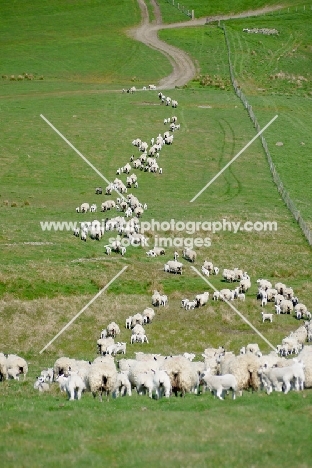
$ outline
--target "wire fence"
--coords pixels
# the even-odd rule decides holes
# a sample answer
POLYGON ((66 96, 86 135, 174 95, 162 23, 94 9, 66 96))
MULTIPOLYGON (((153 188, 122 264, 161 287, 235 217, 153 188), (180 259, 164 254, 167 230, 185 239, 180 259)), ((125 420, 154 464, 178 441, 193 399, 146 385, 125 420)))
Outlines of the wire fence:
MULTIPOLYGON (((299 211, 287 192, 272 160, 267 143, 263 135, 261 135, 261 142, 265 152, 273 179, 283 200, 288 208, 291 212, 298 223, 310 245, 312 245, 312 232, 311 230, 301 216, 299 211)), ((254 113, 252 108, 237 82, 235 77, 231 60, 231 53, 230 44, 224 23, 219 25, 222 30, 223 30, 227 48, 230 74, 231 81, 237 96, 239 97, 247 111, 249 116, 252 121, 258 133, 261 129, 261 128, 254 113)))
POLYGON ((175 0, 167 0, 167 3, 169 3, 176 7, 179 10, 186 15, 192 19, 196 18, 195 17, 194 14, 194 10, 190 10, 179 2, 175 0))

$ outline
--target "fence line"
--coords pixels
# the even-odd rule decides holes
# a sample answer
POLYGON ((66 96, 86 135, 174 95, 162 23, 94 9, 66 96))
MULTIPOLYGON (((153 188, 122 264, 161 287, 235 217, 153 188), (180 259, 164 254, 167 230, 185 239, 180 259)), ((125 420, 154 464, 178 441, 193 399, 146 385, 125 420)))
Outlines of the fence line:
POLYGON ((186 6, 179 4, 181 3, 176 0, 167 0, 167 3, 173 4, 172 5, 177 7, 178 11, 179 10, 186 15, 192 19, 196 18, 195 17, 194 12, 194 10, 190 10, 186 8, 184 7, 186 6))
MULTIPOLYGON (((283 200, 288 208, 291 212, 298 223, 310 245, 312 245, 312 231, 305 222, 301 216, 299 211, 287 192, 272 160, 267 143, 263 135, 261 137, 261 142, 265 152, 273 179, 283 200)), ((252 108, 237 82, 235 77, 231 60, 231 52, 230 45, 224 23, 219 27, 223 30, 228 53, 228 58, 231 81, 237 96, 239 97, 247 111, 249 116, 258 132, 262 129, 261 128, 254 113, 252 108)))

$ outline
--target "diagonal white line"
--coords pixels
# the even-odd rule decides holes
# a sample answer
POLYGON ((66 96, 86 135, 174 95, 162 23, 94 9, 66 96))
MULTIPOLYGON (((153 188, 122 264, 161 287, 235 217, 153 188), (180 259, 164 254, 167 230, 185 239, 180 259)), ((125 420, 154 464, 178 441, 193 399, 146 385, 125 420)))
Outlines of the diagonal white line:
MULTIPOLYGON (((263 340, 275 351, 276 351, 276 347, 275 347, 253 326, 237 309, 228 301, 224 298, 224 302, 228 305, 234 310, 236 314, 240 316, 240 318, 248 324, 260 337, 263 340)), ((217 289, 200 273, 196 268, 192 266, 191 268, 215 291, 217 291, 217 289)))
POLYGON ((40 354, 48 348, 65 330, 83 313, 100 295, 128 268, 128 266, 125 266, 112 280, 93 297, 88 303, 88 304, 83 307, 58 333, 54 337, 39 353, 40 354))
POLYGON ((232 158, 232 160, 223 167, 213 178, 203 188, 198 193, 190 202, 191 203, 195 201, 215 180, 240 156, 264 131, 275 121, 278 116, 279 115, 275 115, 275 117, 271 119, 271 121, 249 141, 242 150, 240 150, 238 154, 232 158))
MULTIPOLYGON (((92 169, 109 185, 112 183, 93 165, 77 148, 76 150, 75 146, 55 127, 55 126, 46 118, 41 113, 40 116, 57 134, 75 151, 92 169)), ((118 194, 118 196, 124 200, 126 200, 124 197, 118 190, 114 189, 118 194)))

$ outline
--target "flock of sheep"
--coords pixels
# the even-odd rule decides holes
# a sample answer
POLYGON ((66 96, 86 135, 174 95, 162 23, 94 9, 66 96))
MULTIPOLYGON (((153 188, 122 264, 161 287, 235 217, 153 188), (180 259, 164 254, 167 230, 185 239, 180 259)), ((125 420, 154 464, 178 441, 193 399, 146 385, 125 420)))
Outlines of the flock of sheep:
MULTIPOLYGON (((116 177, 114 181, 107 186, 105 190, 105 195, 111 195, 114 191, 119 194, 116 200, 106 200, 101 205, 100 211, 106 213, 114 209, 122 215, 117 216, 110 219, 106 218, 105 223, 101 223, 97 220, 89 221, 82 221, 79 228, 75 229, 73 234, 85 242, 88 237, 95 240, 100 240, 106 231, 116 230, 119 237, 124 236, 130 239, 129 245, 142 245, 146 244, 146 240, 144 236, 139 233, 139 220, 147 209, 147 203, 141 203, 137 197, 131 193, 128 194, 128 189, 137 188, 139 187, 137 175, 131 171, 137 169, 145 172, 162 174, 163 170, 158 163, 162 148, 166 145, 172 145, 174 136, 173 132, 180 129, 180 124, 177 124, 177 116, 164 118, 164 125, 169 124, 169 130, 165 131, 163 135, 160 132, 157 137, 152 137, 149 143, 139 138, 135 138, 132 142, 132 145, 137 148, 139 153, 136 158, 134 154, 130 157, 130 161, 116 170, 116 176, 126 174, 126 182, 116 177)), ((125 256, 126 248, 117 237, 116 241, 105 246, 106 252, 109 256, 113 251, 125 256)), ((77 213, 94 213, 98 211, 98 207, 95 203, 91 204, 85 202, 75 208, 77 213)), ((158 95, 159 100, 167 106, 175 108, 178 106, 178 102, 170 97, 166 97, 160 92, 158 95)), ((98 187, 94 190, 97 195, 101 195, 103 191, 101 187, 98 187)), ((127 91, 131 93, 135 92, 135 88, 133 87, 127 91)), ((149 85, 149 89, 156 89, 155 85, 149 85)))
MULTIPOLYGON (((84 392, 90 392, 102 400, 103 394, 107 397, 131 396, 134 388, 139 395, 147 394, 157 399, 174 395, 190 393, 197 394, 208 390, 222 400, 230 389, 234 398, 245 390, 263 390, 270 394, 272 390, 287 393, 291 390, 300 391, 306 388, 312 388, 312 347, 306 345, 307 341, 312 341, 312 322, 308 321, 282 340, 282 344, 268 354, 262 354, 257 343, 251 343, 241 348, 238 356, 222 347, 205 349, 201 356, 200 360, 194 361, 196 354, 188 352, 174 356, 167 356, 137 352, 134 359, 121 358, 118 362, 116 356, 120 354, 125 355, 127 351, 125 342, 114 342, 115 338, 121 333, 120 328, 116 322, 112 322, 102 331, 97 343, 97 351, 100 355, 92 362, 63 357, 57 359, 52 368, 43 370, 33 386, 40 392, 48 391, 51 384, 57 383, 61 391, 66 391, 69 400, 79 400, 84 392)), ((144 326, 153 322, 156 315, 155 308, 168 305, 168 297, 155 289, 151 299, 152 307, 148 307, 142 312, 126 318, 125 328, 131 330, 130 344, 148 342, 144 326)), ((18 356, 0 354, 0 379, 18 379, 22 373, 25 379, 28 369, 26 361, 18 356)), ((269 302, 276 303, 282 295, 284 300, 291 300, 299 305, 292 289, 281 283, 277 283, 274 288, 268 280, 258 279, 258 300, 262 299, 265 291, 269 302)), ((246 285, 242 281, 250 280, 248 274, 239 269, 223 270, 224 281, 239 281, 240 287, 231 290, 231 298, 221 290, 211 296, 213 300, 235 300, 242 285, 246 292, 246 285)), ((209 291, 196 295, 194 300, 182 299, 181 306, 188 310, 205 306, 209 300, 209 291)), ((219 274, 219 269, 206 260, 202 268, 213 274, 219 274)))

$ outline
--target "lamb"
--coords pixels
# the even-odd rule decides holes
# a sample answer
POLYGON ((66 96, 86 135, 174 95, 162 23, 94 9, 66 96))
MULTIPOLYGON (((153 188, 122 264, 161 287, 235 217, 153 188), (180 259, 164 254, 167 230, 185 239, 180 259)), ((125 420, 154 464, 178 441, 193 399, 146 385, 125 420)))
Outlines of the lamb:
POLYGON ((98 393, 100 401, 102 401, 102 396, 105 392, 108 401, 109 397, 114 391, 116 389, 117 377, 117 372, 115 364, 113 358, 109 357, 103 357, 96 361, 91 364, 89 374, 89 381, 90 389, 94 397, 94 399, 98 393))
POLYGON ((187 310, 194 310, 198 303, 197 300, 189 301, 188 299, 188 302, 186 302, 184 307, 186 311, 187 310))
POLYGON ((235 399, 238 386, 237 380, 234 375, 230 374, 220 375, 217 376, 210 373, 210 369, 208 369, 200 375, 200 383, 204 385, 211 391, 220 399, 223 400, 225 391, 232 389, 232 399, 235 399))
POLYGON ((6 356, 6 369, 8 377, 19 381, 19 377, 22 373, 24 375, 24 379, 25 381, 27 375, 28 369, 28 365, 25 359, 21 358, 21 357, 14 354, 10 354, 6 356))
POLYGON ((183 356, 187 359, 191 361, 193 361, 193 359, 197 356, 193 353, 189 353, 185 352, 184 354, 183 352, 183 356))
POLYGON ((168 299, 167 295, 161 295, 160 298, 160 304, 158 305, 165 307, 168 303, 168 299))
POLYGON ((262 316, 262 322, 266 321, 264 320, 269 320, 271 323, 273 320, 273 314, 261 312, 262 316))
POLYGON ((132 317, 133 316, 130 316, 126 319, 125 326, 127 329, 131 329, 132 317))
POLYGON ((165 359, 162 365, 162 370, 165 370, 169 376, 172 390, 176 397, 180 391, 182 397, 188 392, 197 391, 199 382, 198 375, 192 364, 189 360, 182 356, 175 356, 173 357, 169 357, 165 359))
POLYGON ((49 369, 42 370, 41 373, 40 377, 42 377, 44 382, 48 382, 52 383, 54 375, 53 368, 47 368, 49 369))
POLYGON ((164 396, 169 399, 171 392, 171 385, 169 375, 163 370, 156 370, 156 371, 152 369, 153 375, 153 387, 155 391, 156 395, 156 399, 160 399, 163 395, 164 396))
POLYGON ((191 262, 195 262, 196 258, 197 255, 195 251, 187 248, 183 250, 182 255, 185 259, 191 262))
POLYGON ((114 391, 114 395, 116 398, 120 395, 122 396, 126 396, 126 395, 130 396, 132 395, 131 384, 128 377, 128 372, 118 372, 116 382, 116 387, 114 391))
POLYGON ((69 371, 69 375, 65 383, 65 389, 69 400, 80 400, 81 398, 82 393, 86 388, 86 386, 81 377, 77 372, 69 371))
POLYGON ((113 344, 107 347, 106 352, 107 355, 126 354, 126 343, 124 342, 118 342, 115 344, 113 344))
POLYGON ((282 391, 282 384, 284 387, 283 391, 286 395, 291 387, 291 382, 295 381, 294 383, 296 390, 303 389, 305 379, 303 369, 303 364, 297 362, 290 366, 284 367, 279 367, 269 368, 266 364, 259 369, 258 373, 262 377, 264 386, 267 388, 267 393, 270 394, 273 389, 277 391, 282 391))
POLYGON ((43 376, 38 376, 37 379, 34 384, 34 389, 40 390, 38 391, 41 392, 49 391, 50 387, 48 383, 46 383, 43 376))

